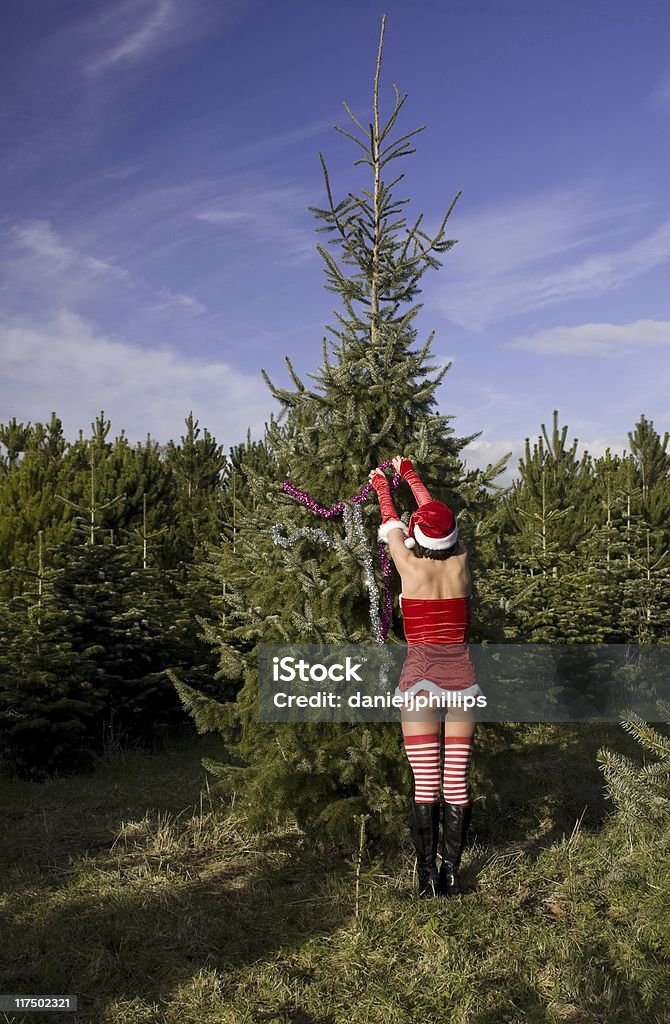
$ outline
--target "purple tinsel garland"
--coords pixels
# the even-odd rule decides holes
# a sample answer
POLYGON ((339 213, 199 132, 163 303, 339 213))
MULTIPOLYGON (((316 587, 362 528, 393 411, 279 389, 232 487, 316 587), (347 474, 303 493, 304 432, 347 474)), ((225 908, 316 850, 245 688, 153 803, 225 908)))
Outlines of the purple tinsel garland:
MULTIPOLYGON (((393 607, 393 597, 391 587, 391 577, 392 567, 386 546, 380 541, 377 546, 382 570, 383 586, 383 596, 381 622, 381 638, 385 640, 392 621, 393 607)), ((310 496, 297 488, 287 479, 283 484, 284 492, 308 508, 317 516, 324 519, 334 518, 342 514, 346 506, 346 501, 341 501, 328 509, 322 507, 310 496)), ((360 492, 349 500, 356 504, 362 504, 373 489, 372 484, 368 482, 360 492)), ((391 489, 394 493, 400 482, 400 475, 395 472, 391 484, 391 489)), ((381 464, 378 468, 382 470, 392 465, 392 459, 381 464)))

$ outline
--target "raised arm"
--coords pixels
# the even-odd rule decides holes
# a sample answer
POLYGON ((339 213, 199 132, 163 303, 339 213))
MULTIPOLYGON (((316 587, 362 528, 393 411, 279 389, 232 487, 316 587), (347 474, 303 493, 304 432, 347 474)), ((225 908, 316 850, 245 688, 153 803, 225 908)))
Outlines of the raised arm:
POLYGON ((408 483, 411 489, 418 506, 421 507, 432 500, 428 491, 415 470, 411 461, 403 457, 397 457, 398 463, 394 458, 394 465, 402 478, 408 483))
POLYGON ((397 529, 402 531, 405 537, 409 529, 400 519, 391 494, 388 479, 380 469, 375 469, 370 474, 369 480, 377 494, 382 518, 382 522, 378 530, 378 540, 389 543, 388 538, 391 531, 397 529))
POLYGON ((369 480, 377 493, 382 517, 382 522, 378 530, 378 539, 388 545, 391 556, 399 571, 414 557, 405 546, 404 539, 408 533, 408 527, 401 521, 393 501, 387 477, 380 470, 376 469, 371 472, 369 480))

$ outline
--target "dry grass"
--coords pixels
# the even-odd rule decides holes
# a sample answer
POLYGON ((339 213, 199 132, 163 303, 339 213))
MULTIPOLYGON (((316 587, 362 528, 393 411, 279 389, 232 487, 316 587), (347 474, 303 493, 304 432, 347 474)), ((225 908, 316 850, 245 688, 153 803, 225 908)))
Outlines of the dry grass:
MULTIPOLYGON (((480 744, 477 821, 465 859, 465 876, 472 888, 462 899, 418 902, 413 898, 410 847, 391 863, 353 855, 349 862, 318 853, 291 824, 255 833, 237 804, 222 805, 210 788, 200 758, 217 756, 219 742, 211 736, 174 744, 162 755, 125 754, 86 777, 38 783, 1 783, 0 800, 7 829, 0 841, 2 953, 0 992, 79 994, 82 1011, 71 1019, 83 1024, 410 1024, 447 1020, 452 1024, 540 1023, 659 1024, 670 1019, 670 990, 665 963, 670 950, 670 927, 656 905, 668 898, 667 855, 625 849, 620 838, 595 815, 580 820, 585 777, 593 770, 588 759, 604 737, 584 733, 581 740, 543 726, 527 734, 492 734, 480 744), (484 780, 503 748, 514 766, 497 788, 484 780), (564 748, 573 762, 554 787, 547 770, 564 748), (540 769, 548 794, 533 790, 540 769), (526 780, 526 790, 515 791, 510 781, 526 780), (520 818, 523 830, 510 828, 520 818)), ((14 1021, 38 1022, 38 1013, 14 1021)))

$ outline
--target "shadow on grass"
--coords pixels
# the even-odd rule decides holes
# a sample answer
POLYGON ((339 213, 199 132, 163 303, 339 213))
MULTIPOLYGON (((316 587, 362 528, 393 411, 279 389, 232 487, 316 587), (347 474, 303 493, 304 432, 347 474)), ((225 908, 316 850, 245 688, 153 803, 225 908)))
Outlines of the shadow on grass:
MULTIPOLYGON (((313 849, 296 829, 259 836, 221 832, 220 849, 210 841, 202 848, 162 845, 155 835, 157 816, 178 815, 190 806, 196 815, 207 775, 200 762, 203 755, 215 758, 221 753, 221 740, 212 736, 186 738, 155 758, 139 753, 99 768, 89 776, 55 779, 43 784, 3 780, 0 786, 0 814, 13 825, 0 836, 0 870, 5 896, 0 898, 3 957, 0 966, 0 992, 68 992, 81 994, 78 1020, 99 1019, 100 1007, 116 1000, 137 998, 152 1003, 186 985, 203 968, 220 973, 224 988, 238 967, 267 958, 312 936, 328 934, 351 916, 349 901, 334 901, 327 891, 327 878, 347 873, 348 866, 313 849), (131 827, 129 845, 113 843, 128 823, 139 823, 141 833, 136 841, 131 827), (142 820, 147 813, 155 841, 145 844, 142 820)), ((303 1024, 330 1024, 329 1018, 305 1019, 303 1024)), ((204 814, 210 809, 205 791, 204 814)))
MULTIPOLYGON (((508 987, 504 982, 496 981, 494 987, 497 1007, 488 1006, 484 1012, 469 1011, 468 1024, 516 1024, 522 1020, 525 1024, 548 1024, 557 1018, 548 1015, 547 1000, 526 985, 512 985, 508 987)), ((585 1018, 581 1016, 566 1019, 576 1022, 583 1022, 585 1018)), ((479 985, 477 994, 482 997, 479 985)))
MULTIPOLYGON (((325 890, 324 873, 341 874, 347 868, 340 863, 324 864, 323 856, 310 849, 298 835, 284 838, 281 864, 271 862, 277 855, 276 846, 271 855, 260 852, 218 864, 211 856, 206 864, 177 873, 177 854, 172 876, 164 863, 163 872, 154 865, 150 876, 100 865, 97 875, 73 871, 60 892, 30 913, 3 914, 3 947, 9 952, 1 978, 2 991, 80 993, 80 1013, 94 1014, 111 1001, 138 997, 148 1004, 161 1000, 185 985, 201 969, 214 970, 233 993, 235 968, 259 961, 303 943, 307 937, 328 935, 352 917, 348 901, 334 901, 325 890)), ((327 1016, 320 1020, 304 1017, 305 1024, 328 1024, 327 1016)))
POLYGON ((598 831, 615 807, 606 797, 603 777, 596 760, 597 750, 604 746, 623 752, 641 761, 639 744, 617 725, 572 724, 544 725, 483 724, 479 726, 473 759, 472 790, 476 798, 471 830, 480 843, 497 847, 511 843, 534 858, 544 849, 572 833, 577 821, 581 830, 598 831))

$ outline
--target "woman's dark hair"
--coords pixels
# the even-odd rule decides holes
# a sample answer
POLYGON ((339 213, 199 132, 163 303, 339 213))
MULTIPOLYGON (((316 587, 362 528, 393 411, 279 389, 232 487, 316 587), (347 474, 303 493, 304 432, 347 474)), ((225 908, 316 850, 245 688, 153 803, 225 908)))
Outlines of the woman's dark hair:
POLYGON ((451 547, 443 549, 431 549, 424 547, 417 542, 413 548, 416 557, 423 558, 427 558, 435 560, 444 560, 456 554, 461 542, 457 540, 451 547))

